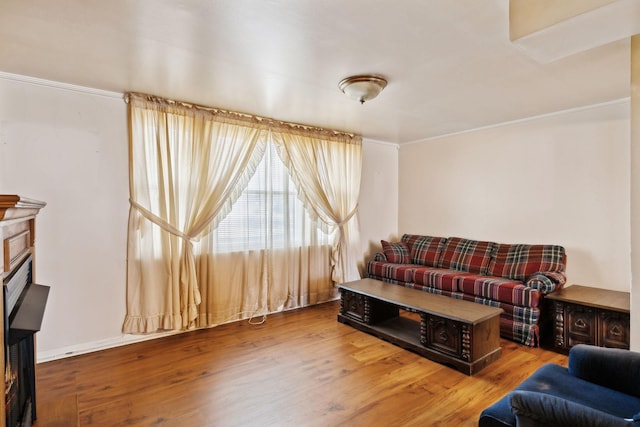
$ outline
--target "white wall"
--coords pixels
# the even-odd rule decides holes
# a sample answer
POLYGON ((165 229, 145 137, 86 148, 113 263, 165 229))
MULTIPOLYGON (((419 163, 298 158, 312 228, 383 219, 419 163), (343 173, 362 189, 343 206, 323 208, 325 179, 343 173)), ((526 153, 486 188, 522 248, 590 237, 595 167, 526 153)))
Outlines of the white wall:
POLYGON ((110 339, 119 335, 124 314, 125 291, 126 233, 128 206, 128 191, 126 111, 122 97, 116 94, 78 91, 0 78, 0 192, 41 200, 47 203, 36 220, 36 282, 52 286, 41 330, 37 337, 39 355, 62 349, 69 351, 76 345, 110 339))
MULTIPOLYGON (((128 208, 128 155, 126 108, 121 95, 13 76, 0 73, 0 194, 14 194, 47 202, 37 219, 36 268, 37 282, 52 286, 42 328, 38 336, 38 360, 42 361, 131 342, 142 338, 122 335, 121 328, 125 313, 126 259, 126 236, 128 208)), ((359 214, 363 253, 369 252, 370 243, 395 233, 397 229, 397 146, 373 141, 363 141, 363 171, 359 214)))
POLYGON ((549 243, 566 247, 568 284, 578 284, 624 291, 630 291, 630 229, 629 102, 622 101, 580 110, 576 110, 402 146, 399 155, 399 231, 405 232, 464 237, 510 243, 549 243))
POLYGON ((363 162, 362 179, 359 206, 359 217, 361 248, 363 256, 359 268, 364 277, 365 264, 377 251, 381 250, 380 239, 392 239, 397 236, 398 224, 398 145, 369 140, 363 140, 363 162))

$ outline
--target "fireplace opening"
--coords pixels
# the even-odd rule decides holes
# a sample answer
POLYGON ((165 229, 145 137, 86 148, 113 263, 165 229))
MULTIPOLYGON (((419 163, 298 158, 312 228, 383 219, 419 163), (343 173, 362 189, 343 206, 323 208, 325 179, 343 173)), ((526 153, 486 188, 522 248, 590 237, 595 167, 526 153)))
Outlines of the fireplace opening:
POLYGON ((33 401, 35 394, 35 376, 33 354, 33 340, 26 338, 8 347, 5 374, 5 390, 7 426, 24 427, 31 426, 35 416, 33 401))
POLYGON ((32 257, 28 256, 20 266, 3 283, 4 297, 5 319, 5 393, 6 427, 30 427, 36 418, 35 340, 33 335, 40 329, 48 295, 49 287, 32 283, 32 257))

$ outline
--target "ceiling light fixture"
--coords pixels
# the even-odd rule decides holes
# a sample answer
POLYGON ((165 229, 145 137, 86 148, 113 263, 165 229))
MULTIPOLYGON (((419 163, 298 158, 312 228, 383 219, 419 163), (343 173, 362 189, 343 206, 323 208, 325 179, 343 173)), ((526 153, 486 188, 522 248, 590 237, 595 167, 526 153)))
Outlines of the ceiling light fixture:
POLYGON ((339 89, 349 97, 358 101, 362 104, 376 97, 387 85, 387 80, 382 77, 374 75, 358 75, 345 78, 338 85, 339 89))

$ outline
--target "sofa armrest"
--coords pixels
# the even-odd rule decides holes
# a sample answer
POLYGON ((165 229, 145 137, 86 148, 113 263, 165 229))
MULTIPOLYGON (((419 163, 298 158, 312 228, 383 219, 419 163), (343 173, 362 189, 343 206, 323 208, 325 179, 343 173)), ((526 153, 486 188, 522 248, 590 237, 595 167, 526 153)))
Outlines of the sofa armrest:
POLYGON ((571 348, 569 355, 568 366, 569 373, 584 380, 640 398, 640 353, 619 349, 598 347, 584 344, 580 344, 571 348))
POLYGON ((562 272, 536 272, 527 277, 525 281, 525 285, 538 290, 544 294, 550 293, 562 288, 562 287, 566 282, 566 275, 562 272))
POLYGON ((376 262, 388 262, 386 255, 382 252, 377 252, 374 256, 373 261, 376 262))
POLYGON ((513 391, 510 397, 511 410, 515 414, 518 427, 540 427, 544 426, 569 427, 577 426, 588 427, 618 427, 639 426, 640 424, 635 423, 586 406, 581 404, 558 397, 538 392, 524 391, 513 391))

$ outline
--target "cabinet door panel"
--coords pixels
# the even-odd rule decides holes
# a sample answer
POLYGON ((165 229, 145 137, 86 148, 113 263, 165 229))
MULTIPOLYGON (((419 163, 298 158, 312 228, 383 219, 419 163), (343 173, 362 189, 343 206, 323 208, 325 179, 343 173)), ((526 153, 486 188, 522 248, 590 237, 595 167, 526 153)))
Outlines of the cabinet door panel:
POLYGON ((423 322, 426 322, 426 335, 423 344, 428 347, 457 357, 461 357, 462 349, 462 343, 461 326, 458 322, 437 316, 429 315, 424 314, 423 322))
POLYGON ((356 293, 344 290, 342 290, 341 293, 341 309, 340 307, 341 314, 348 316, 359 321, 365 322, 365 297, 361 294, 356 293))
POLYGON ((595 310, 589 307, 569 304, 566 308, 565 318, 567 335, 566 343, 569 348, 577 344, 589 344, 596 345, 596 321, 595 310))
POLYGON ((620 313, 607 311, 600 311, 600 317, 601 332, 600 335, 600 345, 606 347, 621 348, 628 349, 630 341, 629 338, 629 332, 630 328, 629 323, 629 315, 620 313))

